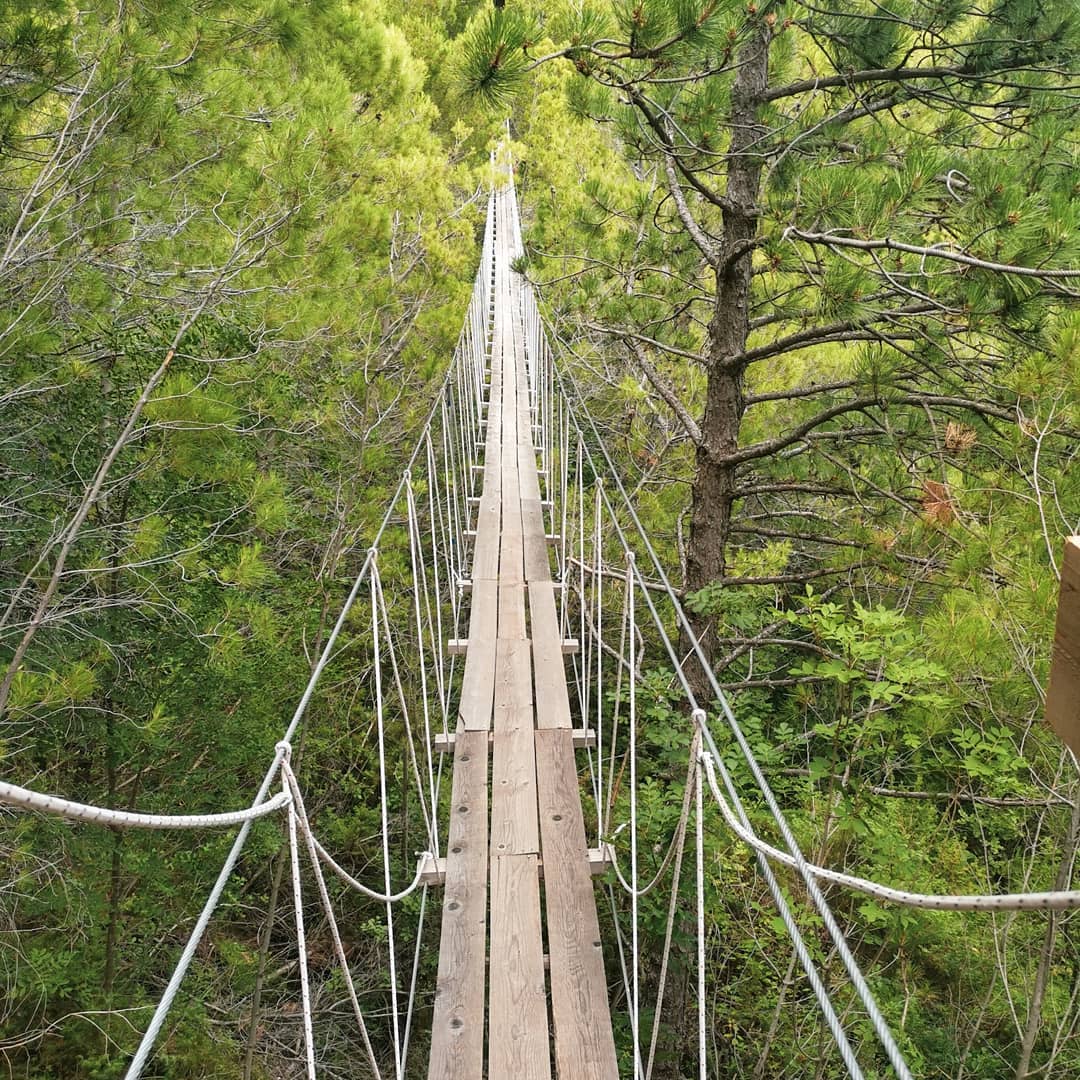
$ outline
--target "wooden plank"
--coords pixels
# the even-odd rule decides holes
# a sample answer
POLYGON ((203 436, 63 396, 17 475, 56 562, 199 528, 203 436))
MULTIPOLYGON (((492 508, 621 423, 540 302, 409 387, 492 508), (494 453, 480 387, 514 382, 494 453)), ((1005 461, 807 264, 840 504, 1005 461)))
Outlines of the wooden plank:
POLYGON ((563 640, 558 627, 553 588, 551 582, 531 581, 528 590, 530 622, 530 633, 535 684, 536 718, 538 728, 572 728, 572 722, 563 655, 563 640))
POLYGON ((501 513, 497 495, 493 500, 486 493, 482 498, 478 513, 477 534, 474 545, 471 574, 473 580, 497 580, 500 548, 500 527, 501 513))
POLYGON ((523 725, 532 728, 531 714, 532 696, 530 643, 525 639, 500 639, 496 642, 496 671, 494 700, 495 730, 505 730, 521 725, 520 717, 523 713, 527 718, 523 725))
POLYGON ((539 889, 536 854, 498 856, 491 859, 491 947, 489 1009, 489 1080, 551 1080, 539 889))
MULTIPOLYGON (((517 854, 539 854, 540 846, 537 818, 537 786, 534 758, 534 730, 530 724, 493 732, 492 802, 491 811, 491 856, 517 854)), ((525 713, 524 718, 531 721, 531 714, 525 713)))
POLYGON ((466 656, 459 707, 459 730, 487 730, 491 726, 496 660, 496 634, 498 603, 498 586, 496 581, 480 580, 474 582, 471 604, 468 651, 466 656))
POLYGON ((428 1080, 475 1080, 483 1074, 487 882, 487 735, 483 732, 459 732, 454 767, 438 970, 428 1080))
POLYGON ((541 839, 545 873, 545 898, 556 1069, 557 1077, 585 1080, 617 1080, 618 1075, 598 921, 589 866, 572 737, 569 731, 536 731, 535 736, 541 839))
POLYGON ((503 528, 500 544, 500 581, 504 584, 516 584, 523 585, 525 579, 524 558, 524 547, 519 518, 515 521, 512 511, 508 508, 504 511, 503 528))
POLYGON ((508 583, 501 582, 499 586, 498 621, 498 638, 506 640, 523 640, 527 638, 525 611, 525 586, 520 583, 508 583))
POLYGON ((536 780, 534 759, 532 693, 529 644, 525 641, 499 640, 497 647, 497 657, 493 747, 491 830, 491 855, 539 853, 536 780))
POLYGON ((536 456, 531 446, 527 447, 519 443, 518 454, 520 481, 520 488, 523 499, 540 499, 539 475, 537 468, 536 456))
POLYGON ((1046 718, 1055 732, 1075 753, 1080 753, 1080 537, 1073 536, 1066 541, 1061 568, 1061 580, 1050 676, 1046 697, 1046 718))
POLYGON ((527 581, 551 581, 551 575, 547 541, 546 542, 543 514, 539 498, 528 498, 521 499, 521 510, 524 546, 524 563, 525 577, 527 581))

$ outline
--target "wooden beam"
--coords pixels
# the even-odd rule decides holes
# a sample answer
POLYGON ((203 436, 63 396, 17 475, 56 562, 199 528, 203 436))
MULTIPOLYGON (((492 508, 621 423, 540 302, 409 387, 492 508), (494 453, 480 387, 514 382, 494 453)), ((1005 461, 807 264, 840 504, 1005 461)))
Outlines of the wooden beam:
POLYGON ((1067 539, 1061 566, 1061 582, 1050 676, 1046 697, 1046 717, 1054 731, 1075 753, 1080 754, 1080 536, 1067 539))
MULTIPOLYGON (((435 887, 441 887, 445 884, 447 864, 447 858, 420 857, 417 866, 421 876, 421 883, 435 887)), ((613 864, 607 848, 604 848, 587 848, 587 856, 588 872, 591 877, 602 877, 613 864)), ((543 859, 541 855, 537 862, 539 879, 543 881, 543 859)), ((499 857, 492 851, 493 858, 499 857)))
MULTIPOLYGON (((597 743, 595 730, 591 728, 573 728, 572 732, 573 748, 577 750, 595 747, 597 743)), ((454 753, 456 745, 456 735, 453 731, 448 733, 436 733, 433 738, 433 748, 436 753, 454 753)), ((493 742, 494 734, 489 732, 489 741, 493 742)))

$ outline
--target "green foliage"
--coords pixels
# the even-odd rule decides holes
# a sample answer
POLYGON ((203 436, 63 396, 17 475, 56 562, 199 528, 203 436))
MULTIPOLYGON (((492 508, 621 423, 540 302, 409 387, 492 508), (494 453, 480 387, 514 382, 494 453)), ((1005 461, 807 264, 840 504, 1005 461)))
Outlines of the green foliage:
POLYGON ((534 36, 525 17, 517 6, 487 9, 466 33, 462 50, 462 77, 465 92, 474 95, 491 107, 505 105, 520 86, 528 65, 525 50, 534 36))
MULTIPOLYGON (((937 250, 1028 269, 1073 270, 1079 263, 1074 115, 1068 104, 1079 54, 1076 4, 1007 0, 977 12, 961 3, 731 5, 613 0, 608 5, 543 4, 545 34, 527 54, 555 59, 531 72, 512 105, 530 277, 540 283, 552 322, 566 339, 602 437, 624 473, 648 532, 669 570, 687 569, 686 605, 710 643, 742 727, 806 849, 817 860, 902 887, 944 892, 998 891, 1054 881, 1067 823, 1057 798, 1075 798, 1075 768, 1040 723, 1061 539, 1080 519, 1080 490, 1073 465, 1078 397, 1073 300, 1051 279, 940 260, 937 250), (872 251, 799 240, 799 232, 879 244, 872 251), (748 255, 724 247, 735 235, 753 237, 748 255), (718 552, 705 575, 694 568, 704 547, 718 552), (639 343, 652 375, 628 343, 639 343)), ((1052 1034, 1068 1027, 1076 943, 1059 932, 1043 1001, 1032 996, 1045 922, 915 913, 834 892, 883 1007, 918 1075, 1012 1077, 1027 1017, 1043 1009, 1031 1070, 1075 1072, 1074 1052, 1052 1034)), ((842 1075, 839 1063, 805 1053, 820 1035, 798 980, 789 989, 775 959, 785 940, 747 853, 722 835, 712 838, 725 883, 709 902, 716 933, 709 985, 720 986, 710 1067, 734 1075, 842 1075)), ((649 812, 677 800, 682 768, 650 747, 649 812)), ((772 829, 737 749, 720 747, 757 827, 772 829)), ((666 1076, 691 1074, 675 1029, 666 1076)), ((651 685, 669 712, 649 723, 679 728, 675 701, 651 685)), ((885 1075, 867 1032, 859 1054, 885 1075)), ((820 951, 820 927, 805 919, 808 941, 820 951)))
MULTIPOLYGON (((326 0, 304 6, 271 0, 70 5, 43 1, 0 5, 0 231, 0 659, 6 670, 56 564, 58 538, 159 365, 168 368, 116 456, 0 712, 4 778, 100 804, 192 814, 240 805, 257 786, 357 566, 356 551, 383 510, 388 477, 398 468, 456 341, 474 275, 480 206, 469 201, 485 172, 491 121, 466 107, 442 116, 446 75, 428 60, 450 55, 448 25, 465 23, 464 6, 409 25, 416 5, 326 0)), ((229 841, 215 835, 121 836, 28 817, 6 819, 0 849, 17 889, 4 892, 0 1039, 13 1067, 40 1077, 119 1077, 140 1028, 107 1011, 156 1001, 229 841)), ((246 1009, 279 829, 258 824, 176 1012, 157 1068, 171 1077, 237 1077, 244 1048, 216 1019, 246 1009)), ((375 791, 365 710, 332 693, 314 699, 304 740, 316 763, 309 789, 360 866, 368 859, 375 791)), ((289 1016, 297 985, 291 973, 268 983, 269 1001, 289 1016)), ((340 677, 364 683, 360 649, 345 652, 340 677)), ((271 965, 293 973, 285 935, 275 931, 271 965)), ((344 642, 368 640, 370 620, 346 628, 344 642)), ((360 903, 348 923, 360 928, 372 913, 360 903)), ((393 873, 412 872, 403 847, 393 873)))

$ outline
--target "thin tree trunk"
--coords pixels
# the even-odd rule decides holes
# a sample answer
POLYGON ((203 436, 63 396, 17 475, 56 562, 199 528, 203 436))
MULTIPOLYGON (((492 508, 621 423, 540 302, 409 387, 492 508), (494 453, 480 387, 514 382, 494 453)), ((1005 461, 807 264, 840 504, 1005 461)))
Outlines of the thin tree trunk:
MULTIPOLYGON (((706 403, 697 453, 686 564, 686 589, 692 593, 725 576, 736 489, 736 466, 729 460, 738 445, 745 404, 743 389, 745 365, 733 359, 744 354, 750 330, 750 294, 753 244, 758 232, 764 129, 758 118, 760 96, 767 84, 770 29, 763 24, 739 55, 739 71, 732 91, 730 119, 731 138, 727 164, 727 188, 723 215, 724 235, 719 250, 715 304, 708 330, 706 403)), ((694 628, 700 639, 707 662, 711 668, 716 644, 706 618, 696 620, 694 628)), ((702 703, 712 699, 706 674, 695 665, 689 670, 695 694, 702 703)))
POLYGON ((261 998, 279 891, 285 862, 283 844, 275 857, 276 861, 272 877, 267 916, 259 946, 259 957, 252 1003, 243 1076, 243 1080, 251 1080, 255 1050, 257 1043, 261 1009, 261 998))
POLYGON ((108 919, 106 933, 103 987, 106 1004, 111 1008, 115 974, 115 965, 116 949, 119 932, 122 886, 122 833, 120 829, 113 828, 108 905, 108 919))
POLYGON ((777 1001, 765 1039, 753 1073, 753 1080, 763 1080, 768 1059, 779 1028, 787 993, 793 983, 797 954, 793 951, 788 967, 779 989, 777 1001))
POLYGON ((145 408, 155 391, 167 374, 182 339, 210 301, 209 291, 191 316, 184 320, 160 364, 144 386, 119 435, 102 460, 91 482, 84 493, 73 516, 61 535, 61 543, 52 571, 33 614, 0 683, 0 717, 4 714, 13 682, 22 664, 31 643, 46 619, 64 572, 68 557, 80 534, 88 516, 101 497, 107 479, 115 462, 128 443, 145 408))
MULTIPOLYGON (((1052 910, 1048 915, 1047 927, 1038 963, 1020 1054, 1013 1080, 1024 1080, 1032 1074, 1030 1067, 1035 1044, 1041 1025, 1042 1011, 1061 913, 1052 910)), ((1066 890, 1070 883, 1080 837, 1080 798, 1074 802, 1069 826, 1063 847, 1062 859, 1055 878, 1054 891, 1066 890)))

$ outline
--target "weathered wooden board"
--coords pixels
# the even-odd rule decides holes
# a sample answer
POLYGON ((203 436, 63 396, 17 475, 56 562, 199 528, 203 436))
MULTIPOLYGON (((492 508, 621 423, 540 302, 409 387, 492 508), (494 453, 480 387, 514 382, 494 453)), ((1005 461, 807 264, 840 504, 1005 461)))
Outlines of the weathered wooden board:
POLYGON ((522 638, 499 639, 496 644, 496 671, 494 704, 495 730, 504 730, 524 724, 520 718, 523 714, 530 719, 523 725, 531 727, 532 686, 531 677, 531 650, 529 640, 522 638))
POLYGON ((558 625, 552 582, 530 580, 528 593, 537 721, 537 728, 570 728, 572 724, 564 661, 563 642, 558 625))
POLYGON ((557 1077, 581 1080, 618 1080, 617 1066, 608 1001, 608 993, 580 799, 579 784, 570 730, 536 731, 536 757, 552 1011, 557 1077))
POLYGON ((496 661, 496 627, 498 607, 498 581, 481 579, 473 582, 468 646, 463 676, 459 710, 459 730, 487 730, 491 727, 496 661))
POLYGON ((524 555, 525 577, 527 581, 551 581, 551 574, 548 547, 545 537, 545 528, 543 512, 539 497, 521 499, 521 512, 524 546, 524 555))
POLYGON ((488 837, 487 806, 488 741, 486 732, 459 732, 455 757, 437 982, 434 1005, 429 1080, 475 1080, 483 1075, 488 837))
MULTIPOLYGON (((491 831, 491 856, 514 854, 538 854, 540 849, 537 819, 537 785, 534 758, 534 728, 522 725, 493 733, 493 757, 491 831)), ((531 720, 531 714, 524 714, 524 718, 531 720)))
POLYGON ((523 640, 527 638, 525 612, 525 585, 521 582, 508 584, 501 582, 499 586, 498 625, 498 638, 508 640, 523 640))
POLYGON ((536 854, 493 856, 491 860, 491 942, 489 1012, 489 1080, 550 1080, 551 1074, 537 860, 536 854))
POLYGON ((493 744, 491 833, 491 855, 539 853, 539 839, 537 819, 537 797, 533 734, 532 686, 529 643, 525 640, 513 641, 499 640, 497 648, 496 683, 493 744))
POLYGON ((487 580, 491 582, 497 581, 500 555, 499 513, 497 507, 494 512, 494 518, 485 514, 485 510, 483 500, 479 513, 480 519, 474 549, 471 572, 473 581, 487 580))
POLYGON ((1050 676, 1046 697, 1046 717, 1055 732, 1076 753, 1080 754, 1080 537, 1070 537, 1066 542, 1061 568, 1061 581, 1050 676))

